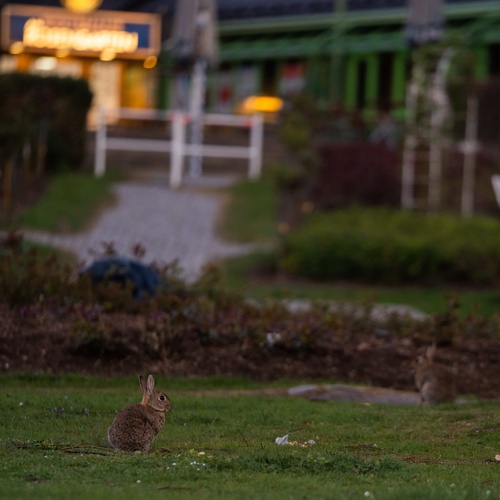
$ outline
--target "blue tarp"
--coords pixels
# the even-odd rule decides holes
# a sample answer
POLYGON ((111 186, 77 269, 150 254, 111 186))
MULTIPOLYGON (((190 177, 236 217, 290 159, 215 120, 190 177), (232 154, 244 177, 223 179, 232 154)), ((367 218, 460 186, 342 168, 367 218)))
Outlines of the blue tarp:
POLYGON ((152 267, 135 260, 123 257, 110 257, 96 260, 91 264, 82 270, 81 274, 90 276, 93 284, 108 283, 118 283, 124 286, 128 284, 132 286, 133 295, 134 299, 141 299, 148 295, 152 296, 158 292, 161 284, 161 280, 159 274, 152 267))

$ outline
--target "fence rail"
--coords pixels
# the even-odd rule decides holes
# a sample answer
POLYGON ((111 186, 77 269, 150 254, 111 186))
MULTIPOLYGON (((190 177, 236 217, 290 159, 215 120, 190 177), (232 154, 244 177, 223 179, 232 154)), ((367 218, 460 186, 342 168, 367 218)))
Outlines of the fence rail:
POLYGON ((140 109, 122 108, 108 112, 101 108, 99 112, 96 132, 94 174, 99 177, 104 175, 106 167, 106 152, 110 150, 155 152, 160 153, 170 154, 170 187, 177 188, 182 184, 183 170, 186 157, 207 157, 248 159, 248 177, 252 179, 260 177, 262 164, 263 130, 263 118, 259 115, 254 115, 249 117, 223 114, 205 114, 202 118, 202 125, 240 127, 249 129, 249 146, 233 146, 202 144, 190 144, 186 142, 186 129, 191 120, 190 114, 177 111, 165 111, 149 109, 140 109), (165 128, 165 139, 153 139, 109 137, 107 129, 107 118, 135 120, 142 121, 160 121, 171 122, 172 126, 165 128))

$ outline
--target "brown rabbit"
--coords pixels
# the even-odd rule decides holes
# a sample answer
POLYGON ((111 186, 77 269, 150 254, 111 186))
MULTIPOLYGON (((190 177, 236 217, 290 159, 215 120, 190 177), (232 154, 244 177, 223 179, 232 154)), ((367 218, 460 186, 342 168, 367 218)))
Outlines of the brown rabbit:
POLYGON ((434 344, 426 349, 426 356, 419 356, 415 372, 415 382, 420 394, 420 399, 421 403, 436 404, 448 402, 454 402, 456 397, 455 378, 454 374, 451 369, 441 364, 435 363, 433 359, 436 351, 436 345, 434 344))
POLYGON ((141 403, 129 405, 123 408, 116 416, 108 430, 108 440, 112 448, 127 451, 134 451, 149 452, 154 439, 164 426, 165 420, 165 412, 171 411, 172 405, 167 395, 161 392, 154 391, 154 386, 155 382, 153 376, 149 375, 146 383, 143 377, 139 376, 140 385, 143 392, 143 398, 141 403))

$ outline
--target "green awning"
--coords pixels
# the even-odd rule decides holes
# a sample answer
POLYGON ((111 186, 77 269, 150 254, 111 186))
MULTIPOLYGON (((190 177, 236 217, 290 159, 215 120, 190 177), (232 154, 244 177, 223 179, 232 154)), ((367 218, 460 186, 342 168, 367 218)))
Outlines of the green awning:
POLYGON ((390 32, 379 31, 365 34, 347 35, 337 40, 330 32, 325 32, 318 36, 302 37, 295 37, 287 36, 265 37, 222 43, 220 52, 221 60, 226 62, 235 61, 271 59, 299 58, 303 57, 326 56, 339 52, 347 54, 355 53, 391 52, 408 50, 408 47, 402 31, 394 31, 390 32))

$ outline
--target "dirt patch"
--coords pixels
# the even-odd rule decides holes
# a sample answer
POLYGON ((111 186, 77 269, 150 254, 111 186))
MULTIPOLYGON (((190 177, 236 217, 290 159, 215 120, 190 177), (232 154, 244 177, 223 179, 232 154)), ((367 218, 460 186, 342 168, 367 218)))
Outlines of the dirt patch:
POLYGON ((201 391, 190 391, 188 395, 195 396, 207 396, 228 397, 241 396, 286 397, 299 397, 307 399, 311 401, 341 401, 345 402, 354 401, 360 401, 366 403, 407 404, 415 405, 420 403, 419 397, 417 393, 413 392, 382 388, 363 386, 354 386, 342 384, 306 384, 285 388, 273 388, 249 390, 223 390, 201 391))
MULTIPOLYGON (((149 372, 164 376, 189 376, 206 375, 243 376, 262 381, 270 381, 282 378, 348 384, 358 384, 382 388, 376 398, 389 400, 392 396, 382 389, 404 391, 415 394, 413 372, 416 358, 425 348, 418 338, 387 334, 380 336, 377 331, 340 336, 330 331, 317 337, 307 350, 293 350, 291 346, 267 346, 233 335, 213 341, 201 331, 191 331, 173 339, 160 338, 147 326, 150 319, 144 316, 121 313, 102 314, 93 320, 82 319, 81 311, 74 309, 56 313, 47 308, 35 310, 28 308, 13 309, 0 304, 0 372, 9 373, 30 372, 54 374, 77 372, 86 374, 127 375, 149 372)), ((437 360, 456 370, 459 395, 472 395, 482 398, 500 399, 500 385, 497 380, 500 369, 500 344, 496 335, 478 337, 463 334, 439 346, 437 360)), ((354 395, 337 385, 337 396, 347 400, 354 395)), ((324 386, 309 397, 328 399, 324 386)), ((368 398, 368 393, 357 393, 356 399, 368 398)))

